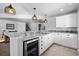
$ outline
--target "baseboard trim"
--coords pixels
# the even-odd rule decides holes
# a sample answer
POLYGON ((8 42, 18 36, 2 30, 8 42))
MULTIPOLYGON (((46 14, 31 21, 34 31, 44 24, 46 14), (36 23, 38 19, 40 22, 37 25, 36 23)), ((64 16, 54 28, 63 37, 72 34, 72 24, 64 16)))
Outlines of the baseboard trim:
POLYGON ((46 52, 51 46, 55 44, 56 43, 52 43, 41 55, 38 56, 42 56, 42 54, 46 52))
POLYGON ((38 56, 42 56, 52 45, 57 45, 68 48, 73 49, 77 51, 78 49, 66 46, 65 46, 61 44, 55 43, 55 42, 52 44, 40 55, 38 56))
POLYGON ((58 43, 54 43, 54 44, 64 47, 72 49, 77 50, 77 48, 69 47, 58 43))

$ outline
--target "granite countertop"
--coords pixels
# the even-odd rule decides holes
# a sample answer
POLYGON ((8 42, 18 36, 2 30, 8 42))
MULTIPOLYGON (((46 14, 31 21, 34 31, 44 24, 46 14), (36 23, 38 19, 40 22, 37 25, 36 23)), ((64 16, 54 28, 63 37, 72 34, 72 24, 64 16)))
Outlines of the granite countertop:
POLYGON ((48 32, 57 32, 68 33, 72 33, 77 34, 79 32, 75 31, 70 30, 72 31, 64 30, 52 30, 48 32))
POLYGON ((33 35, 25 36, 23 41, 28 40, 34 38, 40 37, 45 35, 47 34, 35 34, 33 35))
POLYGON ((62 33, 66 33, 77 34, 77 31, 60 31, 52 30, 54 31, 49 31, 45 33, 40 33, 38 32, 32 35, 26 36, 24 37, 24 41, 27 40, 34 38, 39 37, 46 35, 47 35, 54 32, 55 34, 55 32, 62 33))
POLYGON ((20 38, 23 38, 23 41, 28 40, 34 38, 39 37, 53 33, 68 33, 73 34, 77 34, 77 31, 73 31, 65 30, 51 30, 44 32, 39 32, 41 33, 37 32, 33 33, 34 32, 25 32, 22 34, 23 33, 17 34, 10 34, 10 38, 18 38, 16 39, 20 38))

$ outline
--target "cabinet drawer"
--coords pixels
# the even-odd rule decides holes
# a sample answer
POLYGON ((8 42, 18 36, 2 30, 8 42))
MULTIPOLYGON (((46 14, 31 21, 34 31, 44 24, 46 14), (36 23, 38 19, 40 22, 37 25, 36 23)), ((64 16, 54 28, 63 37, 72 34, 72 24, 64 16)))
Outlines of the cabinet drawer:
POLYGON ((39 55, 41 55, 44 51, 44 46, 41 46, 40 44, 39 51, 39 55))

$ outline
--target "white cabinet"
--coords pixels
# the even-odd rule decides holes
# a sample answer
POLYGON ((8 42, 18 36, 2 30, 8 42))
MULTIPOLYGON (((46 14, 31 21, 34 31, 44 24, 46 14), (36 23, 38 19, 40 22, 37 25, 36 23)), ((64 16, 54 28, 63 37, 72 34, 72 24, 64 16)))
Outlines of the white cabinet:
POLYGON ((46 49, 52 45, 52 40, 51 35, 53 34, 48 34, 46 35, 45 35, 41 37, 39 37, 39 55, 41 55, 46 49))
POLYGON ((65 43, 63 45, 73 48, 77 48, 77 34, 71 33, 73 34, 69 33, 65 34, 65 38, 64 39, 64 34, 63 32, 62 38, 63 42, 61 43, 65 43))
POLYGON ((77 16, 76 15, 78 14, 74 13, 70 13, 72 14, 63 15, 65 16, 60 16, 56 17, 56 27, 77 27, 77 16))
POLYGON ((46 41, 45 36, 41 36, 43 37, 39 37, 39 55, 41 55, 45 50, 45 46, 46 42, 45 39, 46 41))
POLYGON ((58 37, 60 37, 56 39, 55 42, 56 43, 61 44, 61 45, 73 48, 77 48, 77 34, 71 33, 59 33, 58 37))
POLYGON ((49 47, 54 43, 61 44, 61 45, 73 48, 77 48, 77 34, 73 33, 66 33, 58 32, 54 32, 40 37, 39 38, 39 55, 40 55, 49 47))
POLYGON ((51 33, 51 35, 52 43, 56 42, 55 41, 58 37, 56 32, 55 32, 51 33))
POLYGON ((50 41, 50 45, 53 44, 55 39, 54 40, 55 36, 55 35, 51 33, 49 36, 50 41))
POLYGON ((60 32, 56 32, 55 35, 55 41, 54 39, 55 43, 61 43, 62 37, 62 33, 60 32))

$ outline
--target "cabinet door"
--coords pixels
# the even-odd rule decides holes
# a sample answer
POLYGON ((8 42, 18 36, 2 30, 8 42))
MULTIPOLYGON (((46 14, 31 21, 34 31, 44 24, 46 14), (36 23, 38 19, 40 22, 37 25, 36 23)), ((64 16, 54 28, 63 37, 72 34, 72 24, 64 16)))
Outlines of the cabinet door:
POLYGON ((41 45, 43 41, 42 42, 43 38, 41 37, 39 37, 39 54, 40 56, 43 52, 42 46, 41 45))
POLYGON ((51 44, 52 46, 53 41, 52 43, 52 34, 49 34, 47 37, 48 42, 48 46, 47 49, 51 44))
POLYGON ((72 34, 68 33, 66 39, 67 37, 66 43, 67 41, 67 46, 74 48, 77 48, 77 34, 73 34, 72 32, 72 34))
POLYGON ((39 44, 39 54, 41 54, 52 44, 51 35, 47 34, 49 35, 47 35, 40 37, 39 44))
POLYGON ((43 37, 45 37, 44 48, 46 50, 48 48, 52 45, 52 41, 51 34, 48 34, 43 37))
POLYGON ((45 45, 46 47, 45 43, 46 45, 45 41, 45 37, 43 36, 41 37, 39 37, 39 55, 41 55, 45 50, 45 45))
POLYGON ((54 43, 56 41, 57 37, 56 33, 57 34, 58 33, 54 32, 51 34, 52 43, 54 43))
POLYGON ((54 42, 59 44, 60 42, 61 44, 62 37, 62 33, 59 32, 55 34, 55 38, 54 42))
POLYGON ((45 50, 49 47, 50 43, 49 45, 50 42, 49 35, 45 35, 44 38, 45 36, 44 41, 44 48, 45 50))
POLYGON ((77 34, 69 33, 62 33, 62 36, 60 40, 56 41, 56 43, 61 44, 65 46, 73 48, 77 48, 77 34))
POLYGON ((76 13, 72 13, 70 14, 57 17, 56 18, 56 27, 77 27, 77 22, 76 17, 76 13))

